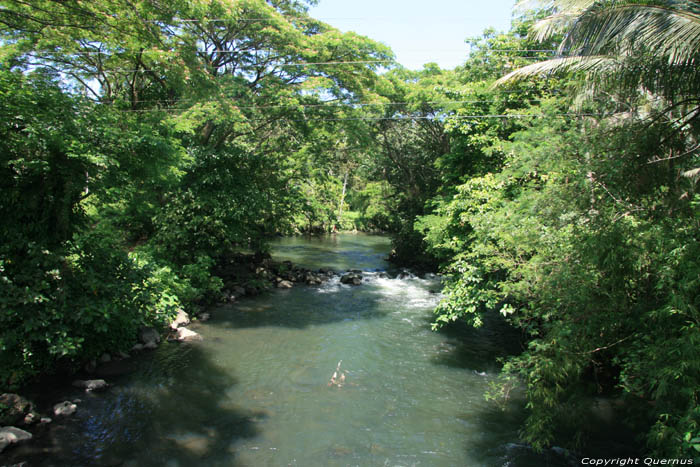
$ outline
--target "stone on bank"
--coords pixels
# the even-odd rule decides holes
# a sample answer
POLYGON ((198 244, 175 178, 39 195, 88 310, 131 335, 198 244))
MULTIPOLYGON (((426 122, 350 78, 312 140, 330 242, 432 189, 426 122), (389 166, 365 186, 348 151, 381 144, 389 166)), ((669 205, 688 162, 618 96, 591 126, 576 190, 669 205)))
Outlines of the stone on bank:
POLYGON ((180 342, 189 342, 197 340, 202 340, 202 337, 197 333, 188 329, 183 327, 184 328, 178 328, 175 339, 180 342))
POLYGON ((18 423, 24 419, 26 415, 30 413, 32 409, 32 405, 28 400, 17 394, 9 393, 0 394, 0 404, 3 408, 0 412, 0 426, 7 425, 12 425, 18 423))

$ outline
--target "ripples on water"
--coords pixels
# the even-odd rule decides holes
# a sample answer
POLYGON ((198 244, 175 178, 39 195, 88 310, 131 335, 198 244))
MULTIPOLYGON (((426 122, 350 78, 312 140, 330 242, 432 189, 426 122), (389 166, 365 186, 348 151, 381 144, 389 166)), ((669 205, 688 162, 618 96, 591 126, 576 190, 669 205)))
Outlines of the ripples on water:
POLYGON ((441 333, 430 332, 433 309, 439 300, 439 277, 395 279, 376 272, 388 268, 383 259, 390 248, 385 238, 365 236, 338 236, 331 240, 282 240, 277 247, 276 259, 290 259, 308 267, 361 268, 367 271, 362 286, 342 285, 337 277, 319 287, 294 287, 213 310, 212 321, 192 326, 205 338, 201 343, 182 345, 169 343, 124 363, 123 374, 112 378, 115 387, 102 394, 63 393, 82 400, 77 416, 64 424, 55 424, 43 444, 14 449, 13 459, 29 458, 37 465, 210 466, 336 466, 355 465, 426 466, 513 466, 570 465, 565 456, 552 452, 537 455, 516 441, 522 414, 516 410, 503 412, 485 402, 483 394, 499 369, 496 359, 517 347, 517 338, 498 322, 477 331, 460 326, 441 333), (329 380, 340 359, 347 378, 342 388, 328 386, 329 380))

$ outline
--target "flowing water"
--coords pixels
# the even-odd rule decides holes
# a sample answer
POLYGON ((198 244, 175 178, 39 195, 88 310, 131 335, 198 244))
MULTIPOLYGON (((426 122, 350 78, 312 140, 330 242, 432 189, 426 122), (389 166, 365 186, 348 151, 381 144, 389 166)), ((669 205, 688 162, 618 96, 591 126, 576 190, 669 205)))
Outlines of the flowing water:
POLYGON ((415 466, 570 466, 571 458, 558 449, 536 454, 518 442, 518 427, 523 415, 517 410, 502 411, 482 397, 499 370, 496 358, 518 348, 517 338, 496 322, 476 332, 461 326, 439 333, 430 331, 431 312, 440 298, 437 276, 392 278, 378 272, 389 268, 384 259, 390 248, 386 238, 360 235, 339 235, 323 239, 283 239, 275 245, 273 259, 291 261, 310 268, 359 269, 366 271, 362 286, 341 285, 337 277, 319 287, 298 286, 289 290, 279 290, 212 310, 212 321, 190 326, 204 337, 202 342, 187 344, 165 343, 158 349, 104 368, 112 387, 105 393, 86 394, 70 389, 57 390, 62 398, 80 399, 78 412, 69 420, 52 423, 38 442, 8 450, 7 463, 28 459, 29 465, 218 466, 415 466), (345 381, 341 387, 327 385, 340 360, 345 381))

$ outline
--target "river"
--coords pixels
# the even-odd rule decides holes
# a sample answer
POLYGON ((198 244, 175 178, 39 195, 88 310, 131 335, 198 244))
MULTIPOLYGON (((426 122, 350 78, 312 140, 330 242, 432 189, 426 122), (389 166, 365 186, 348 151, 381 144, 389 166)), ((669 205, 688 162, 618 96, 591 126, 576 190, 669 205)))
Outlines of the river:
POLYGON ((440 299, 439 280, 436 276, 391 278, 379 273, 390 268, 384 259, 391 248, 386 237, 344 234, 320 239, 288 238, 274 243, 273 259, 289 260, 308 268, 361 269, 365 272, 362 286, 341 285, 337 277, 321 286, 277 290, 212 310, 212 320, 190 326, 204 337, 202 342, 187 344, 165 343, 158 349, 102 368, 112 387, 105 393, 86 394, 67 387, 52 393, 53 398, 80 399, 78 412, 71 419, 54 423, 38 442, 12 449, 8 461, 29 460, 29 465, 66 466, 92 465, 151 466, 460 466, 565 466, 573 462, 558 448, 537 454, 518 442, 522 401, 516 401, 505 411, 485 400, 484 393, 500 369, 496 359, 518 349, 518 338, 500 323, 491 323, 477 331, 460 324, 442 332, 431 332, 432 311, 440 299), (327 385, 340 360, 345 380, 341 387, 327 385))

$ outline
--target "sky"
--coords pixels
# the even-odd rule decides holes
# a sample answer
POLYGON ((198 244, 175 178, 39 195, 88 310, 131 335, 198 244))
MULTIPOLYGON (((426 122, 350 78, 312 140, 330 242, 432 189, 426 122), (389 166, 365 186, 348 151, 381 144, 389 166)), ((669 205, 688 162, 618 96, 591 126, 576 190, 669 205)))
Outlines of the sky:
POLYGON ((510 27, 514 0, 320 0, 319 5, 309 9, 310 15, 343 31, 354 31, 390 46, 396 55, 398 62, 409 69, 420 69, 425 63, 436 62, 442 68, 449 69, 461 64, 466 60, 468 48, 465 42, 465 38, 479 36, 488 26, 505 33, 510 27))

